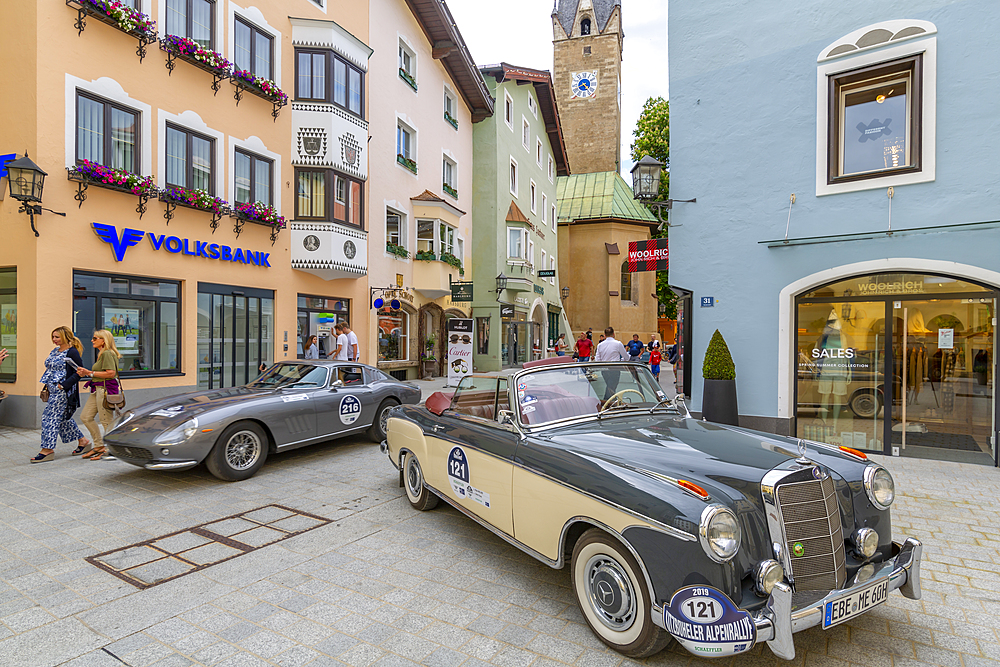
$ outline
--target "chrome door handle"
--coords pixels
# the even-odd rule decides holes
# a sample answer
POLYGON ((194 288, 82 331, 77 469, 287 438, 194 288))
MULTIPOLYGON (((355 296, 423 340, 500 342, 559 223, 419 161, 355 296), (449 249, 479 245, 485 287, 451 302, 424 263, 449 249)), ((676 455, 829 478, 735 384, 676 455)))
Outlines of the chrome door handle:
POLYGON ((432 426, 432 431, 437 432, 442 430, 446 427, 440 424, 432 426))

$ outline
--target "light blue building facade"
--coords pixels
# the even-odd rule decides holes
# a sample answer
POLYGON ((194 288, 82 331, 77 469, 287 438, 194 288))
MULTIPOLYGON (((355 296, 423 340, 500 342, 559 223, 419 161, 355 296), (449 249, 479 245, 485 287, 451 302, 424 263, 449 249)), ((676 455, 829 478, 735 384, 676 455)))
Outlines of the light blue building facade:
POLYGON ((1000 93, 992 55, 1000 22, 1000 4, 986 0, 845 1, 832 3, 803 0, 790 12, 787 3, 764 0, 747 4, 682 3, 671 7, 669 42, 671 129, 671 196, 698 202, 675 204, 670 216, 670 282, 683 294, 682 341, 686 369, 679 372, 696 411, 702 409, 701 363, 713 331, 720 329, 735 357, 741 425, 870 452, 996 464, 996 301, 1000 287, 1000 162, 993 155, 1000 147, 1000 93))

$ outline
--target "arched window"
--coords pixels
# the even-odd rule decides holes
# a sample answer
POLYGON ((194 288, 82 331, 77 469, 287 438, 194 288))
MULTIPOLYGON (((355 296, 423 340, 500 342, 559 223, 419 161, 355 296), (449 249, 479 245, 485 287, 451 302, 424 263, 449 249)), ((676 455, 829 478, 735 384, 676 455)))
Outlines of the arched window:
POLYGON ((586 18, 581 21, 580 29, 580 33, 582 36, 591 34, 591 22, 589 18, 586 18))
POLYGON ((632 284, 633 274, 629 270, 628 261, 622 263, 621 272, 621 280, 620 299, 623 301, 633 301, 632 296, 632 284))

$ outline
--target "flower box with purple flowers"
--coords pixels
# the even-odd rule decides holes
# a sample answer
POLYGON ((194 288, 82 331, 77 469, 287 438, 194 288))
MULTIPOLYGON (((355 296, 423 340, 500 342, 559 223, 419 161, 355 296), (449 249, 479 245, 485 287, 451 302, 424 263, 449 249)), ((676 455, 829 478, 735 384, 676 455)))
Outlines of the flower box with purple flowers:
POLYGON ((133 194, 140 197, 155 198, 159 192, 152 177, 143 176, 84 160, 79 164, 68 169, 68 176, 70 180, 75 180, 133 194))
POLYGON ((246 70, 235 70, 232 77, 235 83, 241 85, 249 91, 277 105, 284 106, 288 100, 288 95, 282 91, 274 81, 258 76, 246 70))
POLYGON ((271 227, 275 229, 284 229, 286 225, 286 219, 282 216, 272 207, 259 202, 251 203, 237 203, 234 207, 234 214, 237 218, 251 222, 271 227))
POLYGON ((190 189, 178 187, 168 187, 160 192, 160 201, 171 202, 183 206, 212 213, 221 217, 228 209, 228 203, 224 200, 214 196, 202 189, 190 189))
POLYGON ((204 47, 189 38, 176 35, 168 35, 160 41, 162 50, 175 53, 212 72, 228 76, 232 69, 232 63, 216 51, 204 47))
POLYGON ((156 40, 156 23, 149 16, 129 6, 115 0, 75 0, 74 5, 82 7, 93 14, 96 18, 111 20, 105 22, 114 25, 124 32, 141 38, 148 43, 156 40))

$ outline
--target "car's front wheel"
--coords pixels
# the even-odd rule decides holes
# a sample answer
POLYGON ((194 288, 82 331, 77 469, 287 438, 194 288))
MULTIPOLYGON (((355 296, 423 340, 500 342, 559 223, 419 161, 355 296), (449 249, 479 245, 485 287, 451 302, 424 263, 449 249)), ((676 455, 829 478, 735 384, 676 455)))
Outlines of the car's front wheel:
POLYGON ((871 389, 865 389, 857 390, 852 396, 849 402, 849 408, 858 418, 865 419, 871 419, 878 415, 882 407, 882 398, 881 394, 871 389))
POLYGON ((575 545, 572 560, 572 583, 577 602, 589 627, 605 644, 628 657, 640 658, 652 655, 663 649, 671 641, 671 636, 652 622, 649 593, 636 560, 619 542, 602 530, 594 528, 585 532, 575 545))
POLYGON ((421 467, 415 455, 411 452, 406 452, 403 465, 404 479, 404 486, 408 500, 415 509, 422 511, 433 509, 438 503, 438 497, 425 486, 421 467))
POLYGON ((392 399, 386 399, 378 406, 373 423, 368 432, 368 436, 373 442, 380 443, 386 438, 388 418, 391 410, 399 404, 392 399))
POLYGON ((262 427, 254 422, 245 421, 232 424, 221 434, 205 461, 208 469, 215 477, 225 481, 240 481, 253 476, 260 468, 266 459, 268 451, 268 438, 262 427))

